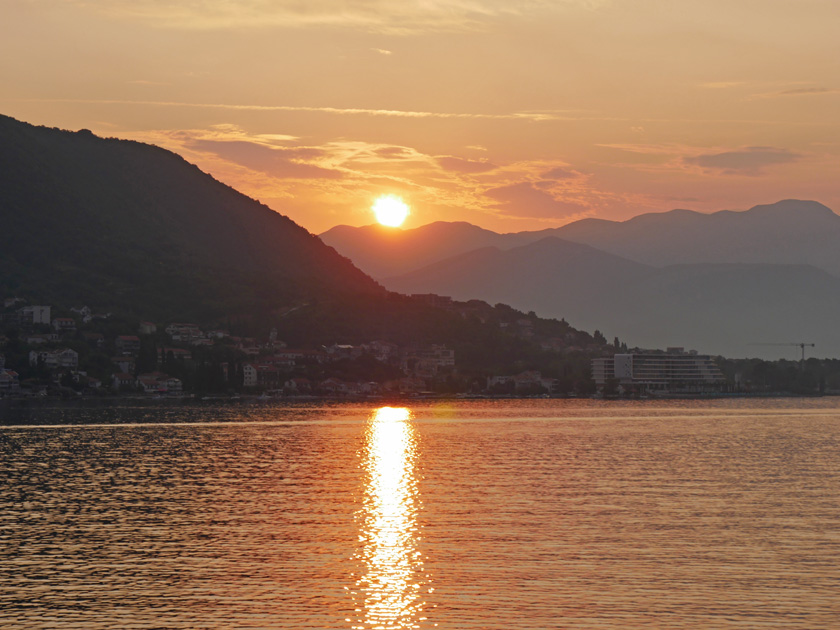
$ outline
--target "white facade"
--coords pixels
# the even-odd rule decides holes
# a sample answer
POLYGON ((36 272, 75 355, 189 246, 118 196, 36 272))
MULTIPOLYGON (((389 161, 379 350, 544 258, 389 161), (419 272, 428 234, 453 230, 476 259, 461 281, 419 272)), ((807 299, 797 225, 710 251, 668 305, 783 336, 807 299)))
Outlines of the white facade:
POLYGON ((593 379, 599 387, 603 387, 607 380, 615 379, 623 387, 641 387, 652 390, 693 389, 708 387, 722 383, 725 379, 719 369, 710 356, 679 352, 639 353, 617 354, 612 357, 593 359, 592 364, 593 379))
POLYGON ((29 357, 30 366, 36 366, 40 360, 48 368, 72 368, 74 369, 78 367, 78 353, 71 349, 65 349, 55 350, 34 350, 30 352, 29 357))
POLYGON ((201 338, 203 337, 203 333, 197 325, 189 323, 172 323, 164 329, 168 335, 175 341, 190 341, 201 338))
POLYGON ((243 367, 243 385, 246 387, 255 387, 257 384, 257 371, 256 367, 250 364, 245 364, 243 367))
POLYGON ((18 313, 24 322, 35 324, 51 324, 51 306, 27 306, 18 310, 18 313))

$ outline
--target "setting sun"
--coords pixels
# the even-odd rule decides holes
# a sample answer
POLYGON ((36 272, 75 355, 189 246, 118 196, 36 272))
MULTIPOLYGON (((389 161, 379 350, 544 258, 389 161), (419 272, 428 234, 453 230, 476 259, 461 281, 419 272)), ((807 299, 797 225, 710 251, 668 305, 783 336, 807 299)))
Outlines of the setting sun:
POLYGON ((383 225, 391 227, 399 227, 405 220, 410 212, 408 205, 399 197, 394 195, 384 195, 377 198, 372 207, 374 213, 378 222, 383 225))

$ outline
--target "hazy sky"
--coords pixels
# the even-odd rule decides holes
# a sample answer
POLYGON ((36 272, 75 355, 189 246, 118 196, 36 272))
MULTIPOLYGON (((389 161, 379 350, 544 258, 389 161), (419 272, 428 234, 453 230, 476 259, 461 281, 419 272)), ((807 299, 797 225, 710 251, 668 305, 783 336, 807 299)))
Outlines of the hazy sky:
POLYGON ((172 149, 217 177, 318 233, 340 223, 359 225, 373 222, 369 209, 378 194, 399 194, 413 207, 409 227, 437 220, 465 220, 499 231, 548 228, 587 216, 615 219, 678 207, 699 210, 740 209, 785 198, 816 199, 840 211, 840 0, 241 0, 0 0, 0 112, 33 123, 148 141, 172 149))

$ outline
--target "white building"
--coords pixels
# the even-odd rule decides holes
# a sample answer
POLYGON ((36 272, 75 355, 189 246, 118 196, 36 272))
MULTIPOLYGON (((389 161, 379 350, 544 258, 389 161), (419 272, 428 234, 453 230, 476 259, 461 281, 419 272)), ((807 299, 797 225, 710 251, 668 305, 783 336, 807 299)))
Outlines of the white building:
POLYGON ((693 391, 712 388, 723 383, 724 377, 710 356, 683 352, 682 348, 669 348, 669 352, 654 352, 617 354, 612 357, 592 359, 592 374, 597 386, 602 389, 608 380, 615 379, 622 388, 641 388, 647 390, 674 391, 678 390, 693 391))
POLYGON ((157 332, 157 327, 153 322, 143 321, 139 325, 139 334, 147 335, 151 335, 157 332))
POLYGON ((51 306, 27 306, 17 310, 22 324, 51 324, 51 306))
POLYGON ((201 330, 196 324, 188 323, 172 323, 165 328, 166 333, 175 341, 182 341, 189 342, 195 339, 203 338, 203 334, 201 330))
POLYGON ((257 369, 254 365, 250 364, 244 364, 243 367, 243 385, 246 387, 255 387, 257 384, 257 369))
POLYGON ((58 368, 69 368, 76 369, 78 366, 78 353, 72 349, 64 348, 56 350, 36 350, 30 351, 29 358, 30 366, 36 366, 40 360, 46 367, 51 369, 58 368))

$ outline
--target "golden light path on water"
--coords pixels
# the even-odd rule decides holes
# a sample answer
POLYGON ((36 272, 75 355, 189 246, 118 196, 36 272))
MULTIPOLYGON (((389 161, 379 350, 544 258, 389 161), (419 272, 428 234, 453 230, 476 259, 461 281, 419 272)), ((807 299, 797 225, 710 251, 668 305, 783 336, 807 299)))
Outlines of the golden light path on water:
POLYGON ((429 590, 418 545, 419 533, 417 518, 420 503, 418 495, 416 471, 417 443, 409 409, 384 407, 374 411, 368 421, 362 463, 365 473, 365 491, 363 508, 360 514, 360 554, 364 572, 356 583, 357 619, 353 628, 382 630, 416 628, 423 621, 424 595, 429 590))

